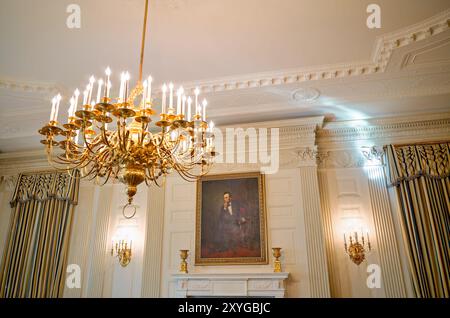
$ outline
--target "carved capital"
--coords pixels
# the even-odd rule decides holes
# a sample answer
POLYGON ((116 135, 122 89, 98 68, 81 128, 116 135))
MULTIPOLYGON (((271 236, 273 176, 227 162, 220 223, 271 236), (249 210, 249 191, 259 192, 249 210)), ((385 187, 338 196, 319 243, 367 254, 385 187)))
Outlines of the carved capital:
POLYGON ((371 146, 373 147, 361 147, 361 152, 365 160, 368 165, 382 165, 383 163, 383 159, 385 152, 383 148, 384 147, 375 146, 371 146))

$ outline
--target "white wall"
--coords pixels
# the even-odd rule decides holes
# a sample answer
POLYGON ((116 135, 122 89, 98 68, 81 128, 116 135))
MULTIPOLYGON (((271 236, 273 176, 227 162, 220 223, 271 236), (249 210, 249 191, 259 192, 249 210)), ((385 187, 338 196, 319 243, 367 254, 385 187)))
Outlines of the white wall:
POLYGON ((282 255, 281 260, 284 271, 290 272, 290 277, 288 285, 288 297, 310 297, 310 292, 304 218, 303 211, 301 207, 300 178, 298 169, 282 169, 276 174, 266 176, 266 197, 268 233, 269 265, 239 265, 217 266, 194 266, 196 199, 196 183, 188 183, 177 177, 171 177, 167 179, 166 198, 166 203, 164 215, 164 232, 162 297, 173 297, 175 293, 175 284, 170 274, 178 273, 180 261, 179 254, 179 249, 189 249, 188 268, 190 272, 200 273, 245 272, 273 272, 273 259, 270 247, 282 246, 282 255))
POLYGON ((367 177, 363 168, 343 168, 341 169, 331 169, 324 171, 327 178, 329 198, 331 210, 333 229, 333 239, 335 243, 334 253, 337 260, 335 264, 339 276, 340 286, 340 297, 385 297, 384 288, 376 289, 369 289, 366 282, 368 276, 367 269, 368 265, 373 264, 380 264, 379 258, 373 221, 367 177), (344 241, 343 236, 345 224, 345 219, 350 217, 355 218, 361 218, 368 228, 370 232, 372 247, 372 251, 366 255, 368 260, 359 265, 354 264, 344 252, 344 241))
MULTIPOLYGON (((121 214, 121 209, 126 200, 123 184, 114 184, 98 187, 87 181, 81 182, 79 202, 75 212, 68 261, 81 266, 82 280, 81 289, 65 289, 65 297, 153 297, 174 295, 171 274, 178 272, 180 249, 189 249, 191 253, 188 263, 190 272, 221 272, 272 271, 272 259, 270 248, 276 245, 283 248, 281 261, 284 270, 292 274, 287 286, 289 297, 373 297, 412 296, 404 250, 401 240, 395 195, 388 195, 381 179, 371 180, 361 156, 360 147, 423 140, 439 140, 447 137, 450 125, 450 114, 444 114, 427 120, 417 117, 367 121, 367 127, 354 127, 351 122, 330 124, 316 131, 316 126, 321 124, 320 118, 307 118, 263 124, 280 127, 280 171, 266 177, 266 194, 269 264, 256 266, 194 266, 196 187, 195 183, 187 183, 172 174, 161 189, 141 185, 134 201, 138 207, 136 217, 126 221, 121 214), (361 215, 370 231, 373 250, 367 257, 367 262, 357 266, 350 261, 344 251, 341 224, 345 215, 361 215), (124 269, 110 253, 112 236, 123 225, 133 229, 135 236, 132 262, 124 269), (368 289, 366 283, 367 275, 366 268, 369 263, 382 264, 383 281, 381 289, 368 289)), ((4 250, 11 212, 9 201, 14 187, 13 176, 22 171, 42 170, 48 166, 41 153, 0 155, 0 176, 7 176, 2 179, 0 191, 0 254, 4 250)), ((215 166, 213 173, 258 171, 258 165, 224 164, 215 166)))
POLYGON ((79 205, 75 208, 72 233, 69 251, 68 264, 76 264, 81 267, 82 283, 81 289, 65 289, 64 297, 140 297, 142 286, 143 260, 143 252, 145 241, 146 218, 147 212, 147 188, 141 186, 134 200, 138 212, 133 219, 125 219, 122 214, 122 207, 127 202, 123 184, 109 184, 102 187, 95 186, 89 182, 82 182, 80 186, 79 205), (115 234, 124 228, 133 233, 132 260, 127 267, 121 267, 116 257, 111 255, 112 239, 115 234))

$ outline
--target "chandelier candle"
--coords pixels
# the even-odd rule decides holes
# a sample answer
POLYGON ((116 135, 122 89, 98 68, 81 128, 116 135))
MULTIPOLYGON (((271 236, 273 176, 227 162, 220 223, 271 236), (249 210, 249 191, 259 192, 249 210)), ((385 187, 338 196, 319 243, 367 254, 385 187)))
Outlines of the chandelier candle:
POLYGON ((206 121, 206 109, 207 103, 206 99, 203 99, 202 103, 203 109, 203 121, 206 121))
POLYGON ((103 80, 101 79, 98 80, 98 85, 97 96, 96 103, 100 103, 101 91, 103 83, 103 80))
POLYGON ((165 83, 162 87, 162 113, 166 113, 166 98, 167 86, 165 83))
POLYGON ((198 100, 199 92, 200 92, 198 87, 196 87, 194 92, 195 96, 195 108, 197 112, 198 106, 198 100))
POLYGON ((187 99, 185 95, 183 95, 182 100, 182 109, 181 114, 184 116, 186 116, 185 108, 186 100, 187 99))
POLYGON ((146 107, 147 100, 147 96, 148 90, 147 91, 148 83, 146 79, 143 83, 143 91, 142 104, 142 108, 145 109, 146 107))
POLYGON ((192 100, 190 96, 189 96, 187 100, 188 105, 188 109, 187 120, 190 121, 191 119, 191 108, 192 100))
POLYGON ((95 80, 94 76, 91 76, 89 82, 89 90, 88 99, 88 103, 93 100, 90 98, 92 97, 92 93, 95 80))
POLYGON ((53 119, 51 119, 55 122, 57 122, 57 118, 59 110, 60 100, 61 102, 62 97, 59 93, 55 98, 55 106, 54 110, 55 109, 53 113, 53 119))
POLYGON ((80 92, 77 88, 74 92, 74 105, 73 112, 71 116, 73 117, 74 116, 77 109, 78 103, 78 98, 80 94, 80 92))
POLYGON ((110 81, 111 70, 109 66, 108 66, 105 71, 106 78, 105 79, 105 90, 104 95, 107 99, 109 96, 109 88, 111 82, 110 81))
POLYGON ((172 114, 173 112, 173 90, 174 86, 173 83, 169 83, 169 113, 172 114))
POLYGON ((124 86, 125 77, 125 73, 122 72, 120 76, 120 83, 119 98, 118 103, 123 102, 124 86))

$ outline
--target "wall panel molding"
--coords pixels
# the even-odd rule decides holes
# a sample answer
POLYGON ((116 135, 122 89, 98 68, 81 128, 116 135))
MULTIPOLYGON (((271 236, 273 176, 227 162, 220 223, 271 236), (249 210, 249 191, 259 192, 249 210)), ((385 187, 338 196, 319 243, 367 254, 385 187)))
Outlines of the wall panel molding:
POLYGON ((81 289, 74 288, 70 289, 65 286, 64 292, 64 296, 69 298, 82 297, 83 291, 86 292, 86 288, 88 283, 86 279, 84 279, 88 272, 88 260, 90 241, 90 233, 92 229, 93 217, 94 210, 92 207, 92 203, 94 191, 94 185, 92 184, 80 183, 79 198, 78 204, 75 208, 72 225, 67 265, 71 264, 75 264, 79 266, 81 270, 81 289))
POLYGON ((147 195, 148 195, 147 212, 147 219, 145 243, 143 258, 144 265, 143 268, 142 297, 146 297, 155 298, 160 297, 161 277, 161 271, 163 252, 163 242, 164 216, 165 194, 165 185, 158 187, 153 185, 148 188, 147 195))
POLYGON ((105 272, 108 267, 107 264, 107 247, 109 246, 107 242, 109 229, 111 205, 113 194, 113 187, 110 185, 106 185, 100 188, 95 186, 94 198, 92 207, 93 211, 93 219, 95 220, 92 224, 92 230, 90 234, 89 257, 89 263, 86 276, 87 282, 87 288, 82 297, 103 297, 105 296, 103 288, 105 276, 105 272))
POLYGON ((309 275, 311 290, 311 297, 330 297, 330 291, 328 275, 327 258, 324 239, 323 226, 321 215, 320 197, 318 196, 319 190, 317 171, 317 167, 300 167, 301 193, 305 219, 306 240, 308 253, 309 275))
POLYGON ((377 245, 381 263, 381 270, 386 296, 396 298, 403 298, 407 296, 403 275, 398 247, 395 235, 395 231, 390 204, 383 167, 381 166, 374 166, 365 169, 367 173, 372 210, 377 241, 377 245))
POLYGON ((318 172, 319 184, 320 198, 322 215, 324 234, 326 248, 328 271, 330 290, 331 297, 340 297, 340 284, 338 268, 337 264, 337 260, 335 256, 335 247, 333 231, 333 221, 331 213, 330 200, 328 186, 328 179, 326 173, 320 171, 318 172))

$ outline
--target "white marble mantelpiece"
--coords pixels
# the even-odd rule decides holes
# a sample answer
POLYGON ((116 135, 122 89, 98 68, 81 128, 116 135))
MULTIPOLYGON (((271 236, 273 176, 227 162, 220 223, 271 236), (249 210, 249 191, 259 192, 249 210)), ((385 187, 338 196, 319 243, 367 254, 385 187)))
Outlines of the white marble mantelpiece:
POLYGON ((237 297, 270 297, 281 298, 285 297, 285 289, 286 291, 285 281, 290 274, 285 272, 279 273, 274 273, 204 273, 182 274, 173 274, 172 277, 176 283, 175 297, 179 298, 192 297, 232 296, 237 297))

